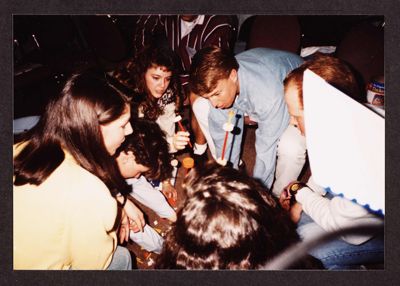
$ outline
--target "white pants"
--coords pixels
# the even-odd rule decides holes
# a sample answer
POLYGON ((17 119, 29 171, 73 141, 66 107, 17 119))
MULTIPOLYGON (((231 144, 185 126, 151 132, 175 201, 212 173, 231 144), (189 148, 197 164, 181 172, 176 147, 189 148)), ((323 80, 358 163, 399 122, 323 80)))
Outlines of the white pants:
POLYGON ((285 131, 281 136, 278 144, 277 153, 277 159, 275 175, 275 181, 272 187, 272 193, 277 197, 279 197, 283 189, 291 182, 297 180, 298 177, 305 163, 306 159, 306 142, 305 137, 301 135, 300 130, 292 125, 289 125, 285 131))
POLYGON ((216 161, 217 158, 216 153, 216 149, 214 143, 214 142, 209 131, 208 119, 210 110, 210 104, 208 100, 204 98, 200 97, 198 97, 194 102, 192 108, 194 114, 199 124, 201 130, 207 141, 209 149, 211 153, 211 154, 216 161))

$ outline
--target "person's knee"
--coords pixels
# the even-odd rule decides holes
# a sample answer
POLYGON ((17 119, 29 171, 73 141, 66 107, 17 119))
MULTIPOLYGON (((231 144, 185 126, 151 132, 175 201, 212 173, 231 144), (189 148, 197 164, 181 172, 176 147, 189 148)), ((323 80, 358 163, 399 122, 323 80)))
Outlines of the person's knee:
POLYGON ((293 160, 300 159, 305 159, 306 155, 306 148, 305 144, 304 139, 295 134, 289 130, 288 129, 281 137, 278 146, 277 151, 277 155, 279 156, 283 156, 293 158, 293 160))
POLYGON ((177 218, 177 216, 175 212, 172 214, 167 218, 169 221, 173 223, 176 222, 177 218))
POLYGON ((128 249, 124 247, 118 246, 115 254, 117 254, 118 258, 118 260, 119 268, 123 270, 131 270, 132 268, 132 260, 131 255, 128 249), (118 254, 117 252, 118 250, 118 254))

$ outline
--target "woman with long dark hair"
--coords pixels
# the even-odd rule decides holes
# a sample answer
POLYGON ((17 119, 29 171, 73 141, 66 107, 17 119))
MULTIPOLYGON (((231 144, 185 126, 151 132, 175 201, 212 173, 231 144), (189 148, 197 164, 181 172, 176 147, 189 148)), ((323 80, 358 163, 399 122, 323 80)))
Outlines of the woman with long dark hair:
POLYGON ((14 144, 14 269, 130 269, 131 259, 128 250, 117 245, 116 229, 118 212, 117 201, 121 204, 128 215, 138 226, 144 226, 143 215, 124 195, 129 189, 118 170, 115 160, 112 156, 128 134, 132 133, 130 122, 130 106, 128 98, 122 94, 111 85, 103 72, 90 71, 72 75, 65 85, 61 93, 48 104, 37 125, 23 136, 20 142, 14 144))

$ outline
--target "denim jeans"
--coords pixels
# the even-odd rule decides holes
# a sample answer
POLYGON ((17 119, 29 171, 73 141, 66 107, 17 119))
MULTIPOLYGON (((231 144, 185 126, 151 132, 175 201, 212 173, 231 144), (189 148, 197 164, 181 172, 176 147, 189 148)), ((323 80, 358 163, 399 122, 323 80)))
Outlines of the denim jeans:
POLYGON ((110 264, 107 268, 107 270, 131 270, 132 268, 132 261, 130 253, 128 249, 124 247, 121 246, 117 246, 117 247, 113 255, 113 256, 112 260, 110 264))
MULTIPOLYGON (((359 245, 350 244, 341 239, 336 239, 315 248, 310 251, 309 254, 320 260, 326 269, 359 269, 361 265, 370 264, 376 264, 383 263, 384 259, 384 243, 383 236, 377 236, 359 245)), ((311 219, 308 215, 303 212, 298 225, 297 231, 302 240, 307 240, 325 232, 322 228, 311 219)))

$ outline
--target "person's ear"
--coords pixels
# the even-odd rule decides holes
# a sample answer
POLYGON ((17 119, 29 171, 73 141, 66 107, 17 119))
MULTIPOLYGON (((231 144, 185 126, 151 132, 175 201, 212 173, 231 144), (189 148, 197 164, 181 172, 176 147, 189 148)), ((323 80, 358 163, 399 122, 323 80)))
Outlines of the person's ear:
POLYGON ((122 163, 126 163, 130 160, 134 160, 135 156, 134 156, 132 151, 127 151, 129 152, 122 151, 120 154, 122 163))
POLYGON ((237 80, 238 74, 237 76, 237 71, 236 69, 232 69, 229 75, 229 78, 234 82, 238 81, 237 80))
POLYGON ((132 151, 129 150, 129 151, 125 153, 126 157, 129 159, 135 159, 135 157, 132 151))

